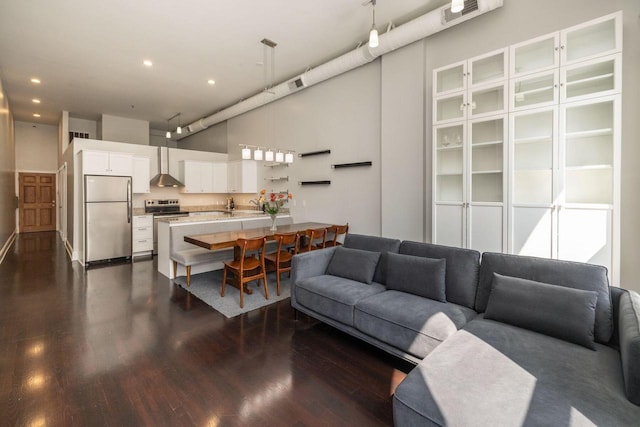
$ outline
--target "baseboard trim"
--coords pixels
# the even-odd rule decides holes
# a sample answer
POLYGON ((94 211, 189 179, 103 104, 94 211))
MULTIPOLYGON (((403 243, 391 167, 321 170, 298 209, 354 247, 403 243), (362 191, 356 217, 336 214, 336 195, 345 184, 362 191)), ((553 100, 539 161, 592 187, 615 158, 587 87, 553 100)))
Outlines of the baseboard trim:
POLYGON ((73 262, 73 249, 68 239, 65 239, 64 243, 65 249, 71 261, 72 260, 73 262))
POLYGON ((5 243, 0 251, 0 265, 4 260, 4 259, 10 248, 14 242, 17 236, 17 234, 15 230, 14 230, 5 243))

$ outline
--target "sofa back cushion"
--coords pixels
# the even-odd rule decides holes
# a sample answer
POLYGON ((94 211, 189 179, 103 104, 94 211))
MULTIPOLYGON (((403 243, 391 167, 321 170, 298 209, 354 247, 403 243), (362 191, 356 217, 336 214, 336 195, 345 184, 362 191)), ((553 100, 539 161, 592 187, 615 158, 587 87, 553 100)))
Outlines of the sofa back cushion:
POLYGON ((386 285, 387 289, 396 290, 420 296, 441 302, 446 302, 445 281, 446 259, 434 259, 401 254, 387 253, 387 281, 386 285))
POLYGON ((400 246, 399 253, 403 254, 436 259, 446 259, 446 265, 445 283, 446 287, 446 300, 469 308, 474 309, 477 288, 480 257, 480 253, 474 250, 451 247, 440 245, 407 241, 403 241, 400 246))
POLYGON ((344 278, 368 284, 371 284, 380 256, 380 252, 374 252, 337 246, 326 270, 326 274, 344 278))
POLYGON ((612 308, 606 268, 602 266, 582 263, 496 253, 483 253, 476 302, 476 311, 485 312, 491 291, 494 273, 531 280, 548 284, 595 292, 597 293, 594 336, 596 341, 605 344, 610 340, 613 331, 612 308))
POLYGON ((386 284, 386 252, 397 253, 400 246, 400 240, 380 237, 355 234, 350 233, 346 235, 343 246, 349 248, 378 252, 381 254, 373 279, 376 283, 386 284))
POLYGON ((509 324, 534 331, 595 350, 594 335, 595 311, 597 299, 596 292, 557 286, 529 280, 502 275, 494 273, 492 288, 484 318, 509 324))

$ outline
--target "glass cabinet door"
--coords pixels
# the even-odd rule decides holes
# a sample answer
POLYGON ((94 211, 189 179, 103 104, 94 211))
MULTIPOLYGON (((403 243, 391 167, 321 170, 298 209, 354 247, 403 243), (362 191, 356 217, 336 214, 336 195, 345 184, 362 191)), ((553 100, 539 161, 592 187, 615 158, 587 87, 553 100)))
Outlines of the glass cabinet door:
POLYGON ((558 70, 553 70, 527 76, 516 79, 510 81, 511 92, 510 103, 510 111, 517 111, 527 109, 547 106, 557 104, 558 100, 558 70))
POLYGON ((559 38, 558 33, 553 33, 511 46, 511 51, 510 55, 511 61, 511 68, 510 73, 511 77, 515 77, 523 75, 547 70, 558 67, 559 63, 559 53, 558 49, 559 43, 559 38))
POLYGON ((553 177, 554 165, 554 136, 557 132, 557 115, 554 108, 546 108, 512 114, 510 130, 511 134, 512 168, 512 203, 518 204, 551 205, 554 201, 554 181, 553 177))
POLYGON ((507 104, 506 96, 505 83, 500 83, 500 84, 493 86, 478 88, 471 90, 469 96, 469 100, 466 106, 468 118, 475 118, 498 114, 505 113, 507 104))
POLYGON ((561 32, 561 40, 562 64, 565 65, 620 51, 622 43, 621 18, 621 13, 619 12, 567 29, 561 32))
POLYGON ((616 125, 615 120, 617 107, 614 98, 605 97, 596 102, 573 103, 562 106, 561 113, 561 141, 563 141, 561 156, 564 169, 564 198, 566 203, 607 204, 613 204, 613 185, 614 143, 616 125))
POLYGON ((497 118, 470 122, 470 147, 471 153, 470 166, 471 172, 470 176, 471 202, 502 203, 504 197, 503 192, 504 150, 505 130, 505 115, 497 118))
POLYGON ((464 153, 465 127, 463 123, 458 124, 438 127, 434 129, 435 152, 435 156, 434 166, 436 179, 435 186, 435 200, 438 202, 458 202, 462 203, 464 198, 464 189, 463 185, 464 181, 464 153))
POLYGON ((434 124, 443 123, 465 119, 467 115, 466 100, 467 98, 465 93, 457 93, 455 94, 434 99, 433 113, 434 115, 433 120, 434 124))
POLYGON ((476 86, 482 84, 486 84, 499 81, 505 79, 507 74, 507 49, 501 49, 501 50, 489 53, 469 60, 469 70, 467 76, 469 86, 476 86))
POLYGON ((596 95, 597 96, 607 95, 621 92, 621 53, 608 56, 592 60, 561 68, 561 97, 562 101, 573 101, 596 95))
POLYGON ((442 68, 434 70, 433 75, 434 93, 436 97, 447 93, 461 91, 466 89, 466 61, 442 68))

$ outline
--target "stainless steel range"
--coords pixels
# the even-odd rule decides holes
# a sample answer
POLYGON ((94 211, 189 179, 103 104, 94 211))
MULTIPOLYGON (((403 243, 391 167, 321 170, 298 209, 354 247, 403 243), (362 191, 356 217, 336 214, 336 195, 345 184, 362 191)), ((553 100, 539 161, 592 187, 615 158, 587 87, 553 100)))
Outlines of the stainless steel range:
POLYGON ((178 199, 147 199, 145 202, 145 213, 149 214, 153 214, 154 221, 153 222, 153 245, 154 249, 152 253, 157 254, 157 220, 161 218, 170 220, 174 218, 184 217, 189 215, 189 213, 181 210, 178 199))

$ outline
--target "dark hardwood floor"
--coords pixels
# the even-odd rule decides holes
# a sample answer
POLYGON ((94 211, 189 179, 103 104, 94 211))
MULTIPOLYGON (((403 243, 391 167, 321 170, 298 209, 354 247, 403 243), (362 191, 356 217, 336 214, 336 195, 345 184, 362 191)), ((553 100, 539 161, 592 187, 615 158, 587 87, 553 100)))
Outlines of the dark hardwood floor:
POLYGON ((132 263, 85 270, 69 261, 57 232, 21 234, 0 267, 0 425, 40 427, 49 426, 318 426, 387 426, 392 424, 391 394, 411 366, 328 326, 301 315, 295 322, 289 299, 229 320, 157 273, 155 261, 145 259, 132 263))

